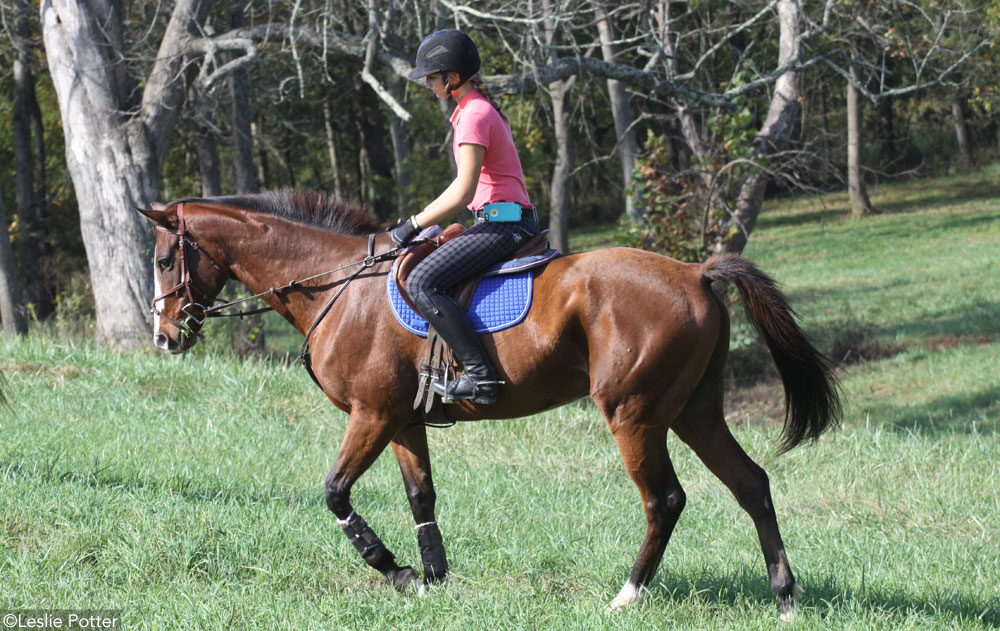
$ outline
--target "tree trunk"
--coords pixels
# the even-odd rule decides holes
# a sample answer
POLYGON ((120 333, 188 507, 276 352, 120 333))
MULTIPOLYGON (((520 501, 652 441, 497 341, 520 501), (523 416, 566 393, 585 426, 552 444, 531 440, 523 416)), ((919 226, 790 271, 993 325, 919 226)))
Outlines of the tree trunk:
MULTIPOLYGON (((784 73, 776 81, 767 116, 755 139, 754 158, 764 158, 780 150, 792 135, 801 114, 799 72, 793 70, 784 73)), ((741 184, 732 214, 722 223, 720 240, 713 249, 715 253, 729 252, 736 253, 742 252, 753 229, 762 206, 768 178, 762 171, 754 170, 741 184)), ((801 7, 798 0, 779 0, 777 7, 779 19, 779 51, 778 66, 785 65, 798 56, 800 51, 801 7)))
POLYGON ((571 80, 562 80, 549 84, 554 120, 554 138, 556 145, 556 159, 550 185, 550 239, 553 247, 567 255, 570 251, 568 240, 568 223, 570 210, 571 176, 574 164, 574 141, 570 127, 570 113, 571 106, 569 97, 572 84, 571 80))
POLYGON ((973 164, 972 148, 968 126, 964 111, 965 99, 960 92, 955 92, 952 97, 951 102, 951 107, 959 152, 961 168, 964 170, 970 170, 973 164))
POLYGON ((201 185, 201 194, 204 198, 222 195, 220 168, 214 124, 214 106, 211 96, 196 87, 192 87, 189 92, 189 100, 193 105, 196 145, 196 152, 198 161, 201 185))
MULTIPOLYGON (((629 128, 632 122, 632 114, 625 85, 617 80, 609 79, 607 84, 618 143, 618 150, 622 173, 622 181, 625 192, 625 209, 630 221, 634 224, 640 221, 644 213, 637 208, 633 196, 627 192, 629 186, 632 180, 638 148, 635 131, 629 128)), ((595 9, 604 62, 616 63, 613 29, 605 7, 601 4, 596 4, 595 9)))
MULTIPOLYGON (((233 160, 236 192, 241 194, 257 192, 258 188, 253 157, 253 146, 251 102, 251 88, 249 78, 245 69, 239 68, 229 78, 231 102, 233 160)), ((243 0, 235 0, 230 3, 229 12, 230 27, 234 29, 241 28, 244 24, 243 0)))
POLYGON ((892 171, 892 166, 896 159, 898 151, 897 147, 895 127, 895 117, 892 97, 885 97, 879 101, 879 116, 882 122, 880 143, 881 147, 881 158, 882 168, 887 170, 892 171))
POLYGON ((831 169, 831 165, 835 164, 834 152, 831 148, 831 137, 829 115, 829 108, 827 98, 827 86, 825 82, 820 82, 819 91, 819 96, 821 111, 821 134, 819 164, 820 181, 826 183, 838 171, 831 169))
MULTIPOLYGON (((389 120, 391 142, 393 150, 393 182, 396 193, 396 204, 395 215, 401 218, 408 216, 419 209, 410 209, 409 189, 410 183, 410 174, 407 162, 410 152, 411 140, 408 125, 396 116, 391 116, 389 120)), ((399 76, 391 71, 387 73, 386 83, 394 98, 399 101, 403 101, 403 86, 399 76)))
MULTIPOLYGON (((875 214, 868 196, 861 166, 862 162, 863 139, 862 126, 862 104, 859 93, 854 84, 849 82, 847 86, 847 159, 848 185, 852 214, 855 218, 875 214)), ((860 80, 856 66, 851 65, 851 77, 856 81, 860 80)))
MULTIPOLYGON (((236 190, 237 194, 249 194, 258 192, 258 181, 255 173, 254 152, 254 129, 251 104, 252 88, 248 73, 241 67, 229 77, 231 104, 233 161, 236 190)), ((228 318, 231 345, 239 357, 265 354, 265 321, 262 313, 241 318, 228 318)), ((241 28, 244 24, 244 3, 240 0, 231 0, 229 7, 229 22, 232 29, 241 28)), ((226 287, 227 295, 232 299, 250 295, 249 291, 237 283, 231 281, 226 287)))
MULTIPOLYGON (((556 153, 556 157, 549 189, 550 214, 549 218, 550 238, 553 247, 566 254, 570 253, 568 232, 571 186, 571 176, 575 162, 574 142, 571 130, 570 116, 571 112, 570 93, 576 75, 547 84, 553 111, 553 130, 556 153)), ((556 18, 561 10, 557 0, 543 0, 544 31, 545 43, 548 47, 548 61, 553 64, 558 58, 554 45, 560 40, 556 18)))
MULTIPOLYGON (((48 192, 47 185, 45 131, 40 107, 36 97, 31 104, 31 114, 34 142, 33 161, 34 159, 35 203, 39 224, 43 226, 48 219, 48 192)), ((47 234, 41 234, 38 239, 39 250, 42 258, 51 253, 51 243, 48 238, 47 234)))
POLYGON ((374 196, 374 187, 373 178, 371 172, 370 161, 367 154, 367 145, 364 128, 360 121, 360 118, 355 119, 358 137, 357 174, 358 172, 358 198, 362 204, 371 207, 374 196))
POLYGON ((203 6, 201 0, 177 0, 153 66, 141 93, 140 108, 130 107, 137 91, 128 88, 128 74, 124 68, 124 52, 119 45, 121 29, 120 4, 111 0, 42 0, 41 11, 46 54, 60 107, 66 147, 66 163, 74 185, 81 218, 81 231, 87 254, 96 305, 98 342, 129 348, 148 343, 148 301, 152 293, 151 254, 151 232, 133 209, 137 206, 147 207, 159 197, 161 168, 185 93, 184 72, 188 60, 182 47, 199 22, 203 6))
POLYGON ((2 195, 0 195, 0 227, 3 231, 0 235, 0 317, 2 317, 4 334, 10 337, 24 334, 27 330, 19 288, 15 272, 15 265, 8 235, 6 211, 3 202, 2 195))
POLYGON ((270 178, 270 163, 268 157, 268 151, 261 134, 260 130, 255 122, 251 122, 250 127, 251 156, 256 152, 256 170, 255 189, 259 186, 266 190, 269 188, 270 178))
POLYGON ((324 103, 324 119, 330 164, 332 174, 331 177, 335 198, 340 199, 344 199, 344 187, 342 183, 343 177, 339 165, 336 144, 336 140, 329 101, 327 99, 324 103))
MULTIPOLYGON (((682 100, 674 98, 674 105, 680 125, 681 134, 692 153, 700 162, 704 163, 708 154, 708 150, 705 146, 699 134, 696 121, 689 106, 682 100)), ((664 51, 664 62, 668 77, 672 79, 679 74, 677 66, 674 39, 670 24, 670 2, 664 2, 659 6, 655 16, 657 20, 664 51)), ((704 176, 706 186, 711 187, 711 175, 704 176)))
MULTIPOLYGON (((702 190, 706 192, 705 199, 706 209, 722 209, 727 208, 715 184, 716 174, 712 169, 708 168, 710 151, 701 138, 695 118, 689 105, 681 99, 673 99, 674 108, 677 115, 681 135, 692 156, 698 160, 698 175, 702 190)), ((670 2, 662 2, 655 13, 664 53, 664 63, 668 77, 672 79, 679 74, 676 60, 675 43, 671 27, 670 2)), ((680 164, 689 164, 691 160, 682 160, 680 164)))
MULTIPOLYGON (((35 169, 39 163, 33 154, 32 139, 33 113, 39 111, 35 89, 35 81, 31 67, 32 53, 32 41, 28 2, 19 0, 16 6, 15 26, 12 35, 15 51, 13 68, 14 88, 13 117, 13 140, 15 171, 15 188, 16 206, 21 235, 19 253, 23 275, 26 301, 34 306, 35 314, 42 319, 52 311, 52 301, 44 282, 40 263, 43 253, 40 225, 41 212, 35 179, 35 169)), ((43 139, 37 137, 35 145, 44 147, 43 139)), ((40 126, 35 124, 35 132, 41 134, 40 126)), ((42 173, 44 177, 44 162, 41 162, 42 173)))
POLYGON ((383 221, 395 215, 391 203, 380 194, 379 181, 393 181, 393 162, 389 148, 392 139, 386 139, 385 126, 379 107, 379 100, 366 84, 360 84, 357 89, 360 93, 360 114, 357 119, 361 150, 358 154, 363 177, 362 198, 379 221, 383 221))

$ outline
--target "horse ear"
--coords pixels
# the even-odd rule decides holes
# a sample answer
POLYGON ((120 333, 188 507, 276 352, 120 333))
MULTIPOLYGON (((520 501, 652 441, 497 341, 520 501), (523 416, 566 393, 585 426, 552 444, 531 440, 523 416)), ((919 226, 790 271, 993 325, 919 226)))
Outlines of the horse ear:
POLYGON ((153 203, 151 209, 146 209, 135 207, 135 210, 158 225, 163 227, 173 229, 176 225, 176 214, 172 214, 167 210, 168 206, 161 203, 153 203))

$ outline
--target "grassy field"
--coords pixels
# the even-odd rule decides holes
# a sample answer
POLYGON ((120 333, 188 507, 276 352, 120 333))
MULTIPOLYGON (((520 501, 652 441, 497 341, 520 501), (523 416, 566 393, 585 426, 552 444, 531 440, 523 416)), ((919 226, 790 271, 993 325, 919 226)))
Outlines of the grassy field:
MULTIPOLYGON (((37 336, 0 343, 0 366, 8 377, 13 409, 0 415, 0 608, 103 608, 124 610, 125 629, 663 629, 772 629, 779 623, 752 523, 718 481, 674 438, 669 445, 689 499, 646 603, 611 617, 602 611, 626 578, 644 530, 641 506, 599 413, 586 401, 531 418, 430 430, 441 523, 452 567, 449 581, 423 599, 396 594, 362 563, 326 508, 321 489, 346 423, 297 366, 229 359, 199 351, 182 357, 122 353, 37 336)), ((735 392, 730 417, 737 438, 768 473, 793 569, 806 591, 790 629, 1000 629, 1000 196, 995 168, 975 175, 897 184, 871 193, 884 214, 860 222, 849 219, 845 196, 783 201, 767 209, 746 253, 782 282, 810 332, 843 363, 845 425, 816 444, 777 457, 774 415, 780 392, 767 380, 735 392)), ((387 453, 358 484, 352 499, 402 562, 419 565, 412 523, 395 461, 387 453)))

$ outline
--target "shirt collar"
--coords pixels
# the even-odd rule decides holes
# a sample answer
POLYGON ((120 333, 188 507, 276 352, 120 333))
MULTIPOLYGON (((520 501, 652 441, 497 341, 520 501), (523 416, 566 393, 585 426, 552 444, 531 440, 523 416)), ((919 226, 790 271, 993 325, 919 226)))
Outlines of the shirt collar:
POLYGON ((455 123, 461 111, 473 101, 479 98, 485 98, 473 87, 462 99, 456 106, 450 117, 450 122, 455 123))

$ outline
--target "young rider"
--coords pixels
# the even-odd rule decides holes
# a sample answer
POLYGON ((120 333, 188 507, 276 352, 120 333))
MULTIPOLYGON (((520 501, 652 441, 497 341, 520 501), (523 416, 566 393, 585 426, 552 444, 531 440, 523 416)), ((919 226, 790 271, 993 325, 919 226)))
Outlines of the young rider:
POLYGON ((460 377, 447 384, 436 380, 433 389, 447 399, 470 399, 481 404, 495 403, 500 383, 468 316, 446 292, 459 281, 478 274, 516 250, 518 246, 538 232, 537 217, 527 193, 520 161, 514 145, 509 122, 499 105, 479 78, 480 59, 476 46, 466 33, 447 28, 425 37, 418 50, 415 69, 408 75, 412 79, 425 78, 425 85, 440 99, 453 98, 457 105, 450 119, 454 130, 453 149, 457 166, 457 177, 439 196, 421 211, 393 229, 392 238, 397 245, 405 245, 423 228, 450 219, 467 206, 477 217, 474 225, 437 249, 409 273, 407 288, 421 314, 448 344, 464 368, 460 377))

